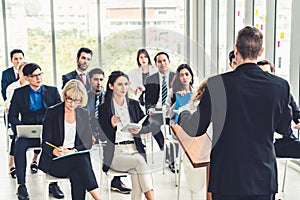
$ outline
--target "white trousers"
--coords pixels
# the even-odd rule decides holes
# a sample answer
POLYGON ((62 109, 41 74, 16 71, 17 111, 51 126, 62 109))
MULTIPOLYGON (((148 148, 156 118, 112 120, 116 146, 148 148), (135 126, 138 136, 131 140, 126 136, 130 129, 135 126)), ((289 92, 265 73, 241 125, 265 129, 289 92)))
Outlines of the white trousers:
POLYGON ((127 145, 116 145, 115 148, 114 159, 113 157, 112 163, 110 167, 113 170, 123 172, 129 172, 131 176, 132 184, 132 189, 131 200, 141 200, 144 193, 150 190, 153 190, 153 182, 152 171, 141 154, 136 150, 135 144, 129 144, 127 145))

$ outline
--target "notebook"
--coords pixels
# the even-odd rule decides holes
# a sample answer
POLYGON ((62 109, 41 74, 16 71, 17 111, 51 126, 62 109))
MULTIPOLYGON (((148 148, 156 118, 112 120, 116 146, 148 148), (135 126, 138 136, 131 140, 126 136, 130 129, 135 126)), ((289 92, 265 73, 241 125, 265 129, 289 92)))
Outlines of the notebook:
MULTIPOLYGON (((192 93, 186 93, 186 94, 182 96, 178 93, 176 93, 176 97, 175 108, 177 110, 181 107, 185 105, 190 101, 191 97, 194 94, 192 93)), ((175 114, 175 118, 174 120, 176 125, 178 122, 179 116, 176 112, 175 114)))
POLYGON ((39 138, 41 137, 42 129, 42 125, 18 125, 16 126, 17 134, 18 138, 39 138))

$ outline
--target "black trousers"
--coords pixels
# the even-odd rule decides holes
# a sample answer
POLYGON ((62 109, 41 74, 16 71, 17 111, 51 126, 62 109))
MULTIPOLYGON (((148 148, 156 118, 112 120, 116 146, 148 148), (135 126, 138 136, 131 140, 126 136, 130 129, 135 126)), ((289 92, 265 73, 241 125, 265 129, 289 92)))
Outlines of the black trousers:
POLYGON ((69 177, 71 184, 71 188, 72 200, 85 200, 85 194, 86 190, 90 191, 99 187, 98 186, 95 175, 93 171, 89 153, 85 153, 83 154, 79 154, 59 159, 53 161, 50 168, 48 172, 51 175, 55 177, 64 178, 69 177))
POLYGON ((223 195, 212 193, 212 199, 215 200, 275 200, 275 194, 263 195, 223 195))

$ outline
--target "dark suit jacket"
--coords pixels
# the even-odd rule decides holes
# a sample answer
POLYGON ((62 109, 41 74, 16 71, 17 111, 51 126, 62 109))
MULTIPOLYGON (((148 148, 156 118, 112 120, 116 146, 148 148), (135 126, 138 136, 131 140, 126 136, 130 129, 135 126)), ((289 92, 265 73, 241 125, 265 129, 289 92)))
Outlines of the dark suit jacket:
MULTIPOLYGON (((90 92, 89 90, 87 94, 88 96, 88 101, 87 106, 86 106, 89 112, 89 119, 91 120, 95 115, 95 93, 90 90, 90 92)), ((102 98, 100 104, 104 102, 104 97, 105 93, 103 89, 101 92, 102 98)))
POLYGON ((1 89, 2 96, 5 102, 6 98, 7 100, 6 94, 6 90, 9 85, 17 80, 15 75, 13 67, 11 67, 7 69, 2 72, 1 89))
POLYGON ((287 135, 291 134, 291 114, 289 106, 289 97, 290 95, 289 84, 283 79, 268 73, 264 72, 255 64, 248 63, 240 65, 236 70, 210 78, 208 79, 207 86, 198 107, 198 109, 189 119, 186 111, 181 113, 181 124, 186 132, 191 135, 198 136, 205 133, 210 122, 212 122, 213 129, 213 147, 211 153, 209 192, 225 195, 259 195, 277 193, 277 170, 273 139, 274 131, 287 135), (194 125, 198 123, 198 127, 194 125))
MULTIPOLYGON (((63 144, 65 135, 64 130, 64 102, 56 105, 48 108, 43 121, 42 147, 42 152, 39 163, 39 168, 43 171, 47 173, 51 165, 54 156, 52 153, 54 148, 50 146, 44 142, 49 142, 57 146, 62 146, 63 144)), ((91 148, 92 144, 92 134, 88 118, 88 110, 81 108, 76 108, 76 134, 74 147, 79 151, 91 148)))
POLYGON ((12 126, 12 127, 15 132, 15 129, 16 125, 29 124, 27 125, 41 124, 44 117, 45 112, 47 108, 61 102, 60 96, 58 91, 56 87, 49 86, 45 85, 42 86, 42 98, 43 108, 38 111, 31 111, 30 108, 30 87, 31 86, 27 85, 22 87, 15 90, 11 101, 10 110, 8 117, 9 122, 12 126), (21 119, 19 119, 19 114, 21 115, 21 119))
MULTIPOLYGON (((66 74, 62 76, 62 80, 63 84, 62 89, 68 81, 72 79, 76 79, 81 81, 81 79, 76 70, 72 71, 71 72, 66 74)), ((90 89, 90 85, 88 81, 88 77, 86 75, 86 86, 85 86, 87 91, 91 90, 90 89)))
MULTIPOLYGON (((107 141, 107 145, 104 148, 103 168, 102 168, 105 173, 109 170, 113 157, 115 148, 114 142, 115 143, 116 134, 117 128, 112 127, 111 122, 111 117, 115 114, 114 107, 112 102, 106 102, 102 104, 101 103, 100 110, 99 123, 105 135, 107 141)), ((136 123, 145 116, 143 112, 140 107, 139 102, 136 101, 132 99, 127 99, 129 113, 130 117, 130 121, 136 123)), ((146 160, 145 150, 143 145, 139 134, 135 135, 134 136, 134 140, 138 151, 145 159, 146 160)), ((142 129, 140 133, 145 133, 149 132, 149 127, 145 126, 144 125, 148 125, 148 121, 146 120, 143 125, 143 128, 142 129)))
MULTIPOLYGON (((145 102, 146 110, 147 110, 152 107, 155 107, 158 101, 160 94, 160 87, 159 72, 158 72, 154 74, 148 77, 147 76, 145 87, 145 102)), ((173 80, 175 73, 170 71, 169 74, 169 89, 171 86, 171 81, 173 80)))
MULTIPOLYGON (((153 108, 157 106, 156 105, 159 99, 160 95, 160 85, 159 72, 158 72, 154 74, 148 77, 147 76, 145 87, 145 102, 146 112, 149 108, 153 108)), ((153 130, 151 130, 151 131, 161 150, 163 150, 164 146, 164 138, 163 134, 159 129, 158 133, 153 130)), ((155 121, 163 125, 162 116, 152 116, 152 120, 155 121)), ((169 74, 169 87, 171 87, 171 81, 173 80, 175 73, 170 71, 169 74)))

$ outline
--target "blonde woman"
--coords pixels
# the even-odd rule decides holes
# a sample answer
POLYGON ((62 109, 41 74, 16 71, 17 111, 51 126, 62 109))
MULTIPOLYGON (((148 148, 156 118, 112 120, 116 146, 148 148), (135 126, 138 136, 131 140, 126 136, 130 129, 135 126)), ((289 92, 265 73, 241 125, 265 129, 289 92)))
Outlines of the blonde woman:
POLYGON ((89 124, 88 111, 82 108, 87 105, 87 94, 84 85, 78 80, 73 79, 67 82, 62 92, 62 98, 63 102, 52 107, 48 108, 43 122, 42 153, 39 163, 39 168, 43 171, 53 176, 62 178, 69 177, 71 184, 71 192, 73 200, 81 200, 85 199, 85 194, 86 190, 97 200, 101 200, 100 193, 92 167, 89 153, 78 154, 58 159, 53 161, 53 158, 88 149, 90 149, 92 145, 92 132, 89 124))

